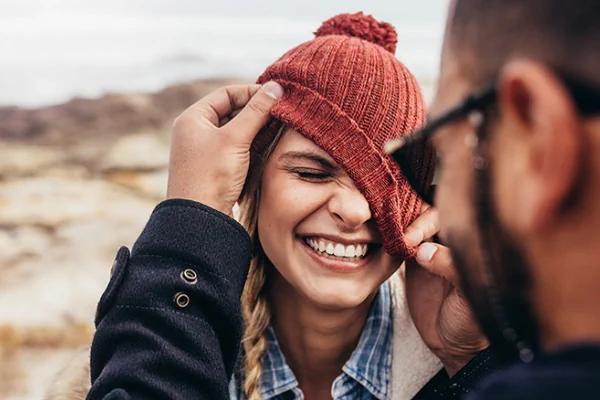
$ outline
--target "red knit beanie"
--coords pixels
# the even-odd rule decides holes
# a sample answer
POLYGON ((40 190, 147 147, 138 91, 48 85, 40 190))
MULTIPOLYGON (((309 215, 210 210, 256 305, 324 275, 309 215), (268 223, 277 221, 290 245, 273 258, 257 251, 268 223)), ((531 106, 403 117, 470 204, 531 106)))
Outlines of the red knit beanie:
MULTIPOLYGON (((292 49, 273 64, 258 78, 258 84, 273 80, 284 86, 285 95, 272 110, 273 121, 259 133, 253 144, 252 151, 254 156, 260 155, 274 138, 278 128, 284 123, 309 139, 329 154, 349 175, 368 202, 382 236, 385 252, 404 259, 415 255, 416 249, 407 247, 404 241, 404 229, 420 214, 421 200, 404 179, 397 165, 383 150, 384 144, 391 139, 408 133, 424 124, 425 105, 418 85, 413 75, 394 56, 397 38, 394 28, 389 23, 379 22, 372 17, 358 13, 339 15, 328 20, 315 33, 316 38, 292 49)), ((426 146, 413 153, 412 165, 423 186, 429 185, 433 175, 435 159, 433 151, 426 146)))

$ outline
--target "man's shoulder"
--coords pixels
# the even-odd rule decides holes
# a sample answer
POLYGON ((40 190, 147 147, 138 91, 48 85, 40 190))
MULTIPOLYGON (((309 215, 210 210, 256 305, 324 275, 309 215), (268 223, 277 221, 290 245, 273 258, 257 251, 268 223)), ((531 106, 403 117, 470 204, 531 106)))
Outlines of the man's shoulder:
POLYGON ((537 360, 529 364, 516 364, 506 368, 488 377, 478 390, 471 395, 467 400, 493 400, 497 399, 508 400, 520 400, 543 399, 547 400, 572 398, 577 399, 595 399, 600 397, 600 344, 570 347, 541 357, 537 360))

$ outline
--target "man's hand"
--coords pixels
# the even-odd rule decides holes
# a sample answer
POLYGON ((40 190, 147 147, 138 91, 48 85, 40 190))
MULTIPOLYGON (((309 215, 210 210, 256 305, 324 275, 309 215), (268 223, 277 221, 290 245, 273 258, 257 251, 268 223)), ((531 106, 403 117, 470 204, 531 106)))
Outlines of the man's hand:
POLYGON ((429 241, 439 230, 437 209, 424 205, 422 214, 406 230, 406 240, 408 245, 415 246, 420 244, 416 259, 406 261, 406 290, 408 304, 416 327, 425 343, 441 360, 450 376, 454 375, 472 359, 476 353, 489 347, 487 340, 480 330, 465 299, 460 291, 458 278, 453 265, 450 250, 446 247, 429 241))
POLYGON ((182 198, 197 201, 228 215, 232 214, 233 206, 240 196, 248 173, 251 143, 256 135, 270 118, 270 110, 283 95, 283 89, 276 82, 270 82, 262 86, 256 85, 229 86, 214 91, 184 111, 174 122, 172 138, 167 198, 182 198))

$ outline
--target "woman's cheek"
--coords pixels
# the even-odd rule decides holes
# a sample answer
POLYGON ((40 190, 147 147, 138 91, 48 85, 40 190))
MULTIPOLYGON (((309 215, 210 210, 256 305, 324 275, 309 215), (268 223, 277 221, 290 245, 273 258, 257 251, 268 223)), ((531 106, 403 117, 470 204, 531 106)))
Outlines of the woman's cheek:
POLYGON ((307 182, 292 178, 293 179, 287 179, 283 182, 279 182, 277 193, 275 197, 282 206, 282 211, 291 216, 293 215, 299 219, 303 219, 309 215, 312 211, 316 211, 319 207, 325 197, 325 185, 316 183, 307 182))

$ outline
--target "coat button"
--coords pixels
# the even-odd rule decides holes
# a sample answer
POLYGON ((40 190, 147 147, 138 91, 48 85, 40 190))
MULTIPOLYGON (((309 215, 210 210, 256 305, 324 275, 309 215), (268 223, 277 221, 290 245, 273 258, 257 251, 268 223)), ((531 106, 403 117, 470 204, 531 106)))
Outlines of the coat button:
POLYGON ((190 269, 186 269, 181 273, 181 277, 186 283, 193 284, 197 283, 197 274, 194 270, 190 269))
POLYGON ((190 303, 190 298, 187 294, 183 293, 180 292, 175 295, 174 300, 174 301, 178 307, 183 308, 187 307, 190 303))

